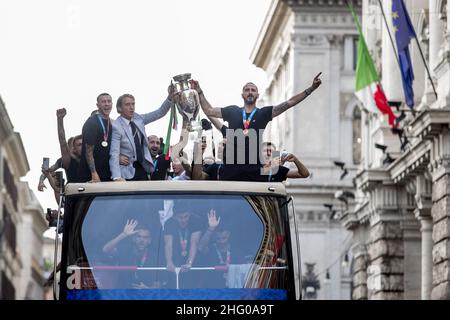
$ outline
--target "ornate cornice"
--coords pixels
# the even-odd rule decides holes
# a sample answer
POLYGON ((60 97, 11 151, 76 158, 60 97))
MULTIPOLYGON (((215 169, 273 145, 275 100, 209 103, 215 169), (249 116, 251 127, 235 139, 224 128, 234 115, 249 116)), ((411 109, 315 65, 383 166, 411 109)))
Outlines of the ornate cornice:
POLYGON ((312 8, 316 9, 318 8, 322 8, 339 7, 344 8, 348 10, 347 2, 349 2, 357 9, 362 7, 362 1, 360 0, 305 0, 281 0, 292 7, 312 8))
POLYGON ((373 169, 364 170, 356 174, 356 182, 357 188, 362 190, 363 192, 367 192, 371 190, 376 187, 376 185, 380 184, 384 182, 387 183, 391 182, 389 171, 385 168, 379 168, 373 169))
POLYGON ((25 175, 29 170, 29 165, 23 144, 22 140, 19 133, 14 131, 14 127, 13 126, 1 97, 0 98, 0 144, 5 148, 7 152, 8 162, 13 169, 15 176, 21 177, 25 175))
POLYGON ((5 105, 0 95, 0 144, 2 143, 1 142, 6 140, 13 132, 13 126, 6 110, 6 109, 5 105))
MULTIPOLYGON (((411 122, 409 131, 413 136, 418 137, 419 141, 416 143, 423 148, 421 149, 427 148, 428 154, 427 158, 422 163, 427 165, 427 170, 431 173, 438 170, 440 168, 444 168, 442 172, 444 173, 449 171, 450 165, 450 158, 448 142, 450 119, 450 108, 444 108, 442 109, 425 109, 411 122), (432 154, 431 150, 434 150, 432 154)), ((417 152, 412 155, 417 158, 417 152)))
POLYGON ((5 148, 7 153, 8 163, 15 177, 19 180, 19 177, 25 176, 30 169, 29 164, 20 134, 18 132, 14 132, 8 139, 5 144, 5 148))
MULTIPOLYGON (((292 32, 293 40, 286 37, 286 41, 297 41, 298 34, 310 36, 312 28, 315 34, 322 34, 326 39, 318 38, 311 39, 307 37, 303 37, 298 41, 309 44, 317 45, 317 41, 328 40, 327 44, 333 45, 336 39, 325 37, 330 34, 357 34, 356 28, 347 5, 347 1, 343 0, 272 0, 264 21, 250 56, 250 60, 258 67, 266 69, 269 63, 269 52, 277 45, 277 41, 284 33, 287 27, 295 29, 286 31, 292 32), (296 19, 293 26, 290 26, 290 18, 296 19)), ((362 6, 360 0, 350 0, 353 5, 357 14, 360 14, 362 6)))
POLYGON ((357 207, 352 211, 350 210, 346 211, 344 215, 342 216, 341 221, 342 225, 348 230, 353 230, 357 228, 361 225, 365 224, 369 222, 369 205, 368 201, 364 201, 363 203, 357 204, 357 207))
POLYGON ((421 111, 416 118, 414 118, 410 124, 411 129, 409 131, 412 135, 421 139, 427 139, 432 140, 440 134, 443 125, 448 127, 450 123, 450 108, 446 108, 444 109, 426 109, 421 111))
POLYGON ((422 173, 426 171, 429 163, 430 163, 430 152, 431 144, 426 141, 420 141, 422 142, 413 146, 409 151, 402 154, 395 162, 390 168, 390 174, 394 182, 395 183, 399 183, 410 176, 422 173))
POLYGON ((284 1, 278 0, 272 0, 264 21, 259 33, 251 54, 250 59, 254 65, 263 69, 267 68, 267 54, 276 39, 277 36, 282 29, 286 24, 289 18, 289 6, 286 5, 284 1))

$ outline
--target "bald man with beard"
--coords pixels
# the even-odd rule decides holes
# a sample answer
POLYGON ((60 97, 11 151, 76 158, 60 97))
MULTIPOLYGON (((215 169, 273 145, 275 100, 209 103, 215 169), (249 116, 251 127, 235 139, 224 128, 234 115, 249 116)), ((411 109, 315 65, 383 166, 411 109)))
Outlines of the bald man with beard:
POLYGON ((151 180, 167 180, 167 173, 169 169, 171 159, 166 160, 164 154, 160 154, 161 143, 159 137, 155 135, 149 135, 148 138, 148 146, 154 165, 155 169, 151 176, 151 180))

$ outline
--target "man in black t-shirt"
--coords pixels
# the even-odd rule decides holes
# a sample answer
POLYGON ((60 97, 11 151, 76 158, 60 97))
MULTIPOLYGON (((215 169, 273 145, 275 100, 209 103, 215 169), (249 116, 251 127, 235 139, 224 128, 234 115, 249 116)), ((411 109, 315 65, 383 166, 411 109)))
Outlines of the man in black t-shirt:
POLYGON ((79 172, 79 177, 82 182, 92 182, 111 181, 111 175, 109 165, 109 158, 111 139, 112 121, 109 116, 112 109, 112 99, 110 95, 106 93, 102 93, 97 98, 97 104, 98 110, 96 114, 92 114, 83 125, 82 133, 83 139, 82 153, 79 172))
MULTIPOLYGON (((168 272, 175 272, 176 267, 181 267, 181 273, 187 272, 194 264, 197 253, 198 243, 200 239, 202 227, 200 219, 189 210, 187 203, 178 201, 176 201, 173 210, 174 216, 166 222, 164 229, 164 233, 165 253, 168 272)), ((194 285, 195 279, 189 276, 183 277, 182 275, 180 279, 181 287, 193 287, 194 285)), ((173 286, 173 277, 170 286, 173 286)))
POLYGON ((191 80, 191 87, 198 91, 201 106, 204 112, 208 117, 223 118, 224 121, 228 121, 228 125, 231 130, 227 130, 227 162, 221 177, 222 180, 256 180, 261 174, 262 163, 260 153, 260 143, 262 143, 262 137, 264 130, 269 122, 275 117, 304 100, 309 95, 321 85, 320 72, 314 79, 311 87, 310 87, 286 101, 276 106, 269 106, 261 108, 256 108, 256 102, 259 96, 258 89, 255 84, 250 82, 244 85, 242 93, 242 97, 244 101, 244 107, 239 107, 234 105, 223 108, 213 108, 207 100, 197 81, 191 80))

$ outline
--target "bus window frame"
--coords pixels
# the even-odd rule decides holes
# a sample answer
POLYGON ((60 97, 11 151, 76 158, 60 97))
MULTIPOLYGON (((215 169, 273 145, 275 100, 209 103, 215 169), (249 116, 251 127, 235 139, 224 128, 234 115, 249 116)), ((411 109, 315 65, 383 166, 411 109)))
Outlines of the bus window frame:
MULTIPOLYGON (((289 211, 287 206, 289 202, 289 195, 274 194, 269 192, 265 193, 249 192, 244 194, 235 192, 225 192, 219 193, 211 191, 172 191, 168 192, 154 191, 138 191, 136 192, 123 192, 119 193, 115 192, 76 194, 68 196, 64 196, 64 222, 62 238, 61 258, 60 263, 61 263, 58 300, 66 300, 67 296, 67 281, 69 277, 67 270, 68 241, 67 238, 69 235, 69 227, 72 223, 73 213, 73 208, 69 208, 81 198, 88 198, 90 202, 89 206, 96 197, 100 196, 149 195, 173 196, 180 195, 197 195, 201 196, 210 195, 237 195, 243 197, 248 203, 247 196, 273 197, 278 201, 278 205, 280 212, 280 217, 284 227, 286 243, 287 256, 289 269, 288 270, 288 278, 287 285, 285 289, 287 293, 287 300, 296 300, 296 291, 293 255, 292 250, 294 250, 291 245, 291 230, 289 220, 289 211)), ((258 218, 262 220, 259 214, 255 211, 258 218)))

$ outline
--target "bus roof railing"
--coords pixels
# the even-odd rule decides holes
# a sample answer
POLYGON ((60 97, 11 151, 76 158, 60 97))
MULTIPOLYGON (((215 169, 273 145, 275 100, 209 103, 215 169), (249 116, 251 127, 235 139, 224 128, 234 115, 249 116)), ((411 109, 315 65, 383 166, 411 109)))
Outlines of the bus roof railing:
POLYGON ((268 182, 251 182, 229 181, 209 181, 205 180, 185 181, 169 181, 129 181, 111 182, 89 183, 70 183, 65 186, 65 195, 69 196, 89 194, 97 194, 143 193, 150 192, 161 193, 182 192, 186 193, 190 192, 197 193, 219 193, 242 194, 259 194, 283 196, 287 196, 285 185, 279 182, 272 183, 268 182))

